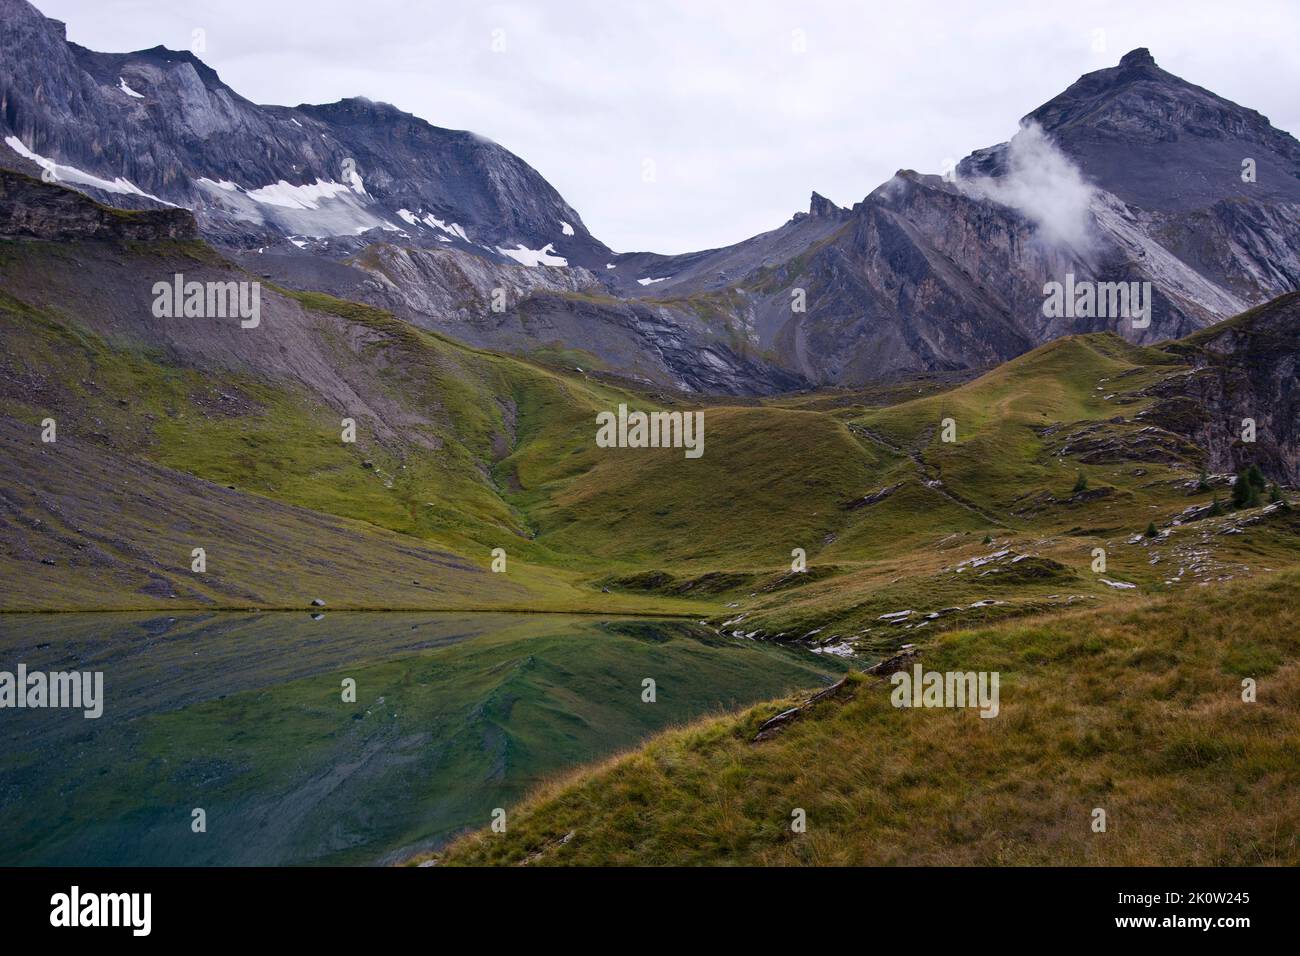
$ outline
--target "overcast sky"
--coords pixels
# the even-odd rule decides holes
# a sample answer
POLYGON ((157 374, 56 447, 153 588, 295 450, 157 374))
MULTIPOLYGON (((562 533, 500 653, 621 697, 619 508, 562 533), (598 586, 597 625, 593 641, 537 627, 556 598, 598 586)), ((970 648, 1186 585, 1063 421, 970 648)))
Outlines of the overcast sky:
POLYGON ((1147 46, 1163 68, 1267 115, 1278 128, 1300 133, 1300 4, 1297 0, 1066 2, 1027 0, 1010 3, 732 0, 575 0, 505 3, 446 0, 34 0, 43 13, 67 22, 70 39, 96 50, 119 52, 159 45, 188 49, 196 27, 206 31, 205 60, 237 91, 254 102, 289 105, 329 102, 354 94, 390 102, 439 126, 475 130, 512 150, 540 171, 580 213, 591 232, 617 251, 680 252, 728 244, 782 224, 817 190, 843 206, 856 202, 902 167, 938 173, 946 160, 1010 138, 1019 118, 1087 72, 1113 64, 1133 47, 1147 46), (654 182, 645 182, 646 161, 653 162, 654 182))

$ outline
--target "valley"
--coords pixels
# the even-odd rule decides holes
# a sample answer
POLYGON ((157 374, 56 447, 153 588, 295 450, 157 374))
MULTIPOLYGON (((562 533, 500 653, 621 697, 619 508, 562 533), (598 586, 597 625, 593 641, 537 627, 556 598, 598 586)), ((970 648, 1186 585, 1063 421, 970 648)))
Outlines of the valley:
POLYGON ((848 208, 813 191, 806 212, 735 245, 674 255, 610 249, 538 172, 501 145, 362 97, 291 107, 251 103, 191 51, 93 52, 25 0, 0 2, 0 671, 96 673, 103 679, 102 720, 69 709, 5 710, 0 757, 0 865, 69 865, 1294 865, 1300 861, 1300 656, 1295 595, 1300 573, 1300 143, 1265 117, 1168 72, 1139 47, 1026 113, 1007 142, 974 151, 939 176, 904 168, 848 208))

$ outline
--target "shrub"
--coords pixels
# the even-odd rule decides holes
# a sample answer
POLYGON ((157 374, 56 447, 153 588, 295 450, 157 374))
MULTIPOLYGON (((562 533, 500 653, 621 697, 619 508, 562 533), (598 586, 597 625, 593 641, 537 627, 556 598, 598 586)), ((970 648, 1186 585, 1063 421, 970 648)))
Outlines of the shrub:
POLYGON ((1256 466, 1251 466, 1250 469, 1243 469, 1238 472, 1232 490, 1232 499, 1233 507, 1238 509, 1256 507, 1260 502, 1260 492, 1263 479, 1256 466), (1256 484, 1255 478, 1258 474, 1260 484, 1256 484))

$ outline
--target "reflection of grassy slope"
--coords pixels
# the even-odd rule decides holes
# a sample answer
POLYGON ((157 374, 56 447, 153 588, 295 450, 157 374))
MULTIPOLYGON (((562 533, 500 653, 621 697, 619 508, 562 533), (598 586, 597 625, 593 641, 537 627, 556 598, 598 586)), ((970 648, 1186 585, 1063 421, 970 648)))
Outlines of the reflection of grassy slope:
MULTIPOLYGON (((11 755, 8 779, 59 793, 60 821, 27 827, 49 840, 39 847, 12 846, 5 862, 47 860, 64 824, 75 834, 88 819, 97 823, 79 842, 80 861, 220 863, 253 862, 370 862, 404 847, 425 846, 482 821, 561 769, 632 745, 650 733, 727 707, 821 683, 838 663, 770 646, 711 641, 698 628, 673 624, 640 629, 543 619, 514 623, 468 640, 389 660, 356 663, 313 676, 259 683, 259 688, 206 699, 108 727, 77 765, 50 768, 33 752, 11 755), (207 809, 210 829, 205 839, 190 836, 186 821, 193 805, 207 809), (344 676, 357 680, 357 704, 342 704, 339 690, 344 676), (657 702, 640 701, 645 676, 658 682, 657 702), (151 820, 145 834, 130 841, 132 821, 151 820)), ((50 806, 29 790, 20 806, 6 809, 5 831, 23 831, 18 814, 50 806)), ((367 646, 367 623, 343 616, 357 646, 367 646)))
POLYGON ((512 863, 543 850, 540 862, 563 864, 927 864, 1188 865, 1289 864, 1300 862, 1300 752, 1300 612, 1293 599, 1300 577, 1295 571, 1182 598, 1130 601, 1105 613, 1085 612, 945 635, 924 649, 927 670, 999 670, 1001 715, 983 720, 973 711, 893 708, 888 683, 854 675, 846 694, 821 704, 770 742, 750 743, 757 726, 790 702, 775 702, 660 736, 642 749, 544 790, 514 812, 507 835, 480 833, 453 846, 444 863, 512 863), (1258 680, 1258 703, 1241 702, 1241 678, 1258 680), (1099 806, 1108 813, 1107 833, 1091 832, 1092 812, 1099 806), (807 833, 790 832, 791 811, 807 811, 807 833))

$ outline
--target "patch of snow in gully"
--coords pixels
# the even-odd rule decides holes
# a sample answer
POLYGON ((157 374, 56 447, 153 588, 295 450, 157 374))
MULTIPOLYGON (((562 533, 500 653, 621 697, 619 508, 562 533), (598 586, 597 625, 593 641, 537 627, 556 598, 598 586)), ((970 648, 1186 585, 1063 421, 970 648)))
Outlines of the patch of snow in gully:
POLYGON ((540 265, 559 267, 568 267, 567 259, 554 254, 553 244, 549 243, 539 250, 529 250, 521 242, 516 249, 511 250, 497 247, 498 252, 515 260, 524 266, 533 267, 540 265))
POLYGON ((87 186, 114 194, 139 196, 175 208, 175 204, 163 200, 138 188, 127 179, 119 177, 111 181, 103 179, 74 167, 57 163, 30 150, 15 136, 7 136, 4 142, 16 152, 45 169, 50 170, 58 181, 87 186))

